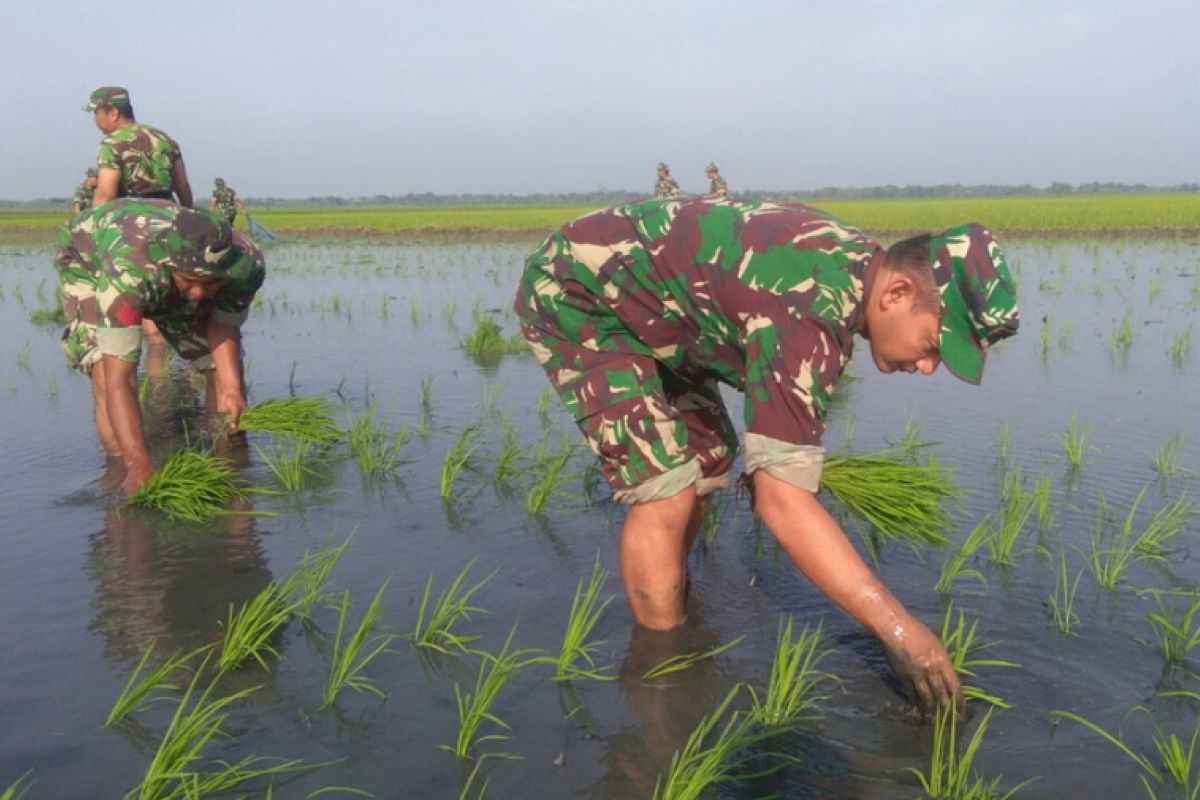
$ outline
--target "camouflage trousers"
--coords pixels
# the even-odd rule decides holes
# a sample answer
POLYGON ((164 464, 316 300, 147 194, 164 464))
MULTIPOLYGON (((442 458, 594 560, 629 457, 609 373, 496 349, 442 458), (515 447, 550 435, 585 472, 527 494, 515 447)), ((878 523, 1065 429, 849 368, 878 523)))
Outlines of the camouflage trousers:
MULTIPOLYGON (((727 486, 738 447, 738 435, 726 410, 715 379, 686 379, 649 354, 619 350, 603 350, 572 342, 554 309, 580 305, 559 282, 540 280, 536 292, 519 291, 515 305, 523 333, 556 390, 601 461, 601 472, 619 502, 636 503, 669 497, 694 485, 699 496, 727 486)), ((561 275, 568 274, 556 267, 570 268, 569 264, 554 265, 553 260, 572 258, 561 250, 555 257, 532 266, 561 275)))
MULTIPOLYGON (((98 343, 99 306, 94 287, 86 282, 64 281, 62 285, 62 304, 67 323, 61 338, 61 344, 68 366, 89 375, 102 356, 98 343)), ((197 370, 212 369, 211 354, 207 339, 207 327, 212 308, 212 303, 202 303, 183 311, 157 316, 147 316, 155 323, 169 346, 197 370)), ((137 360, 139 353, 133 353, 129 360, 137 360)))

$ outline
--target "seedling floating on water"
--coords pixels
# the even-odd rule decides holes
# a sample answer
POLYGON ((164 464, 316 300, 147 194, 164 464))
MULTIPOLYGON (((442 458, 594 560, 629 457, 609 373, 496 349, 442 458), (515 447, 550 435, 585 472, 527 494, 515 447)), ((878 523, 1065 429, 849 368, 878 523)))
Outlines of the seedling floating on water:
POLYGON ((237 476, 228 461, 196 450, 182 449, 170 456, 142 487, 127 499, 126 504, 156 509, 174 518, 200 521, 225 513, 227 504, 234 500, 245 500, 250 487, 237 476))
POLYGON ((347 624, 350 602, 350 591, 344 592, 339 606, 339 617, 335 637, 328 682, 324 694, 322 708, 331 707, 340 693, 345 688, 372 693, 382 698, 386 696, 363 671, 376 658, 387 650, 389 644, 397 637, 393 634, 374 634, 382 615, 382 598, 389 581, 385 581, 377 591, 354 632, 348 633, 347 624))
POLYGON ((418 618, 410 637, 413 644, 449 654, 452 648, 463 651, 479 637, 459 635, 454 629, 461 620, 469 620, 472 613, 488 613, 485 609, 471 604, 471 598, 495 576, 495 571, 474 585, 465 587, 466 578, 477 559, 472 558, 456 576, 449 586, 431 603, 433 580, 432 573, 428 579, 418 611, 418 618))
POLYGON ((247 409, 239 419, 239 427, 246 431, 256 431, 303 440, 322 447, 332 447, 342 440, 342 433, 334 422, 331 404, 326 399, 306 397, 291 397, 269 400, 247 409))
POLYGON ((707 650, 669 657, 646 671, 642 676, 642 680, 652 680, 689 669, 701 661, 710 659, 734 647, 744 639, 745 634, 729 642, 707 650))
POLYGON ((807 625, 793 638, 793 618, 789 615, 780 619, 776 650, 765 697, 761 701, 753 691, 755 716, 766 725, 772 727, 788 727, 806 719, 819 719, 821 715, 818 705, 826 696, 816 694, 821 684, 836 678, 818 668, 820 663, 830 651, 818 651, 822 632, 822 625, 811 631, 807 625))

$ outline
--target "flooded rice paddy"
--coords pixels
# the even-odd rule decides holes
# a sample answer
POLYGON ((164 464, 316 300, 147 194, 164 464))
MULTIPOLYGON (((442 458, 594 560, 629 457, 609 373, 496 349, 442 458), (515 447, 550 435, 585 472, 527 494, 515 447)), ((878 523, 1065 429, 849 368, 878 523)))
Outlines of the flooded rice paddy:
MULTIPOLYGON (((5 419, 0 487, 4 545, 0 588, 0 791, 28 772, 29 798, 116 798, 140 784, 187 681, 181 673, 168 697, 108 728, 104 720, 149 643, 156 642, 154 660, 220 641, 229 611, 295 571, 306 551, 349 540, 328 587, 349 593, 353 627, 383 585, 379 635, 399 634, 362 672, 386 697, 346 689, 323 709, 339 614, 328 602, 285 624, 261 665, 252 660, 222 679, 217 694, 259 687, 226 709, 225 737, 208 742, 205 759, 276 757, 326 765, 275 782, 274 797, 306 797, 324 787, 348 787, 386 798, 643 798, 694 727, 739 682, 766 684, 781 615, 823 630, 824 669, 839 679, 823 687, 822 716, 763 746, 794 758, 770 777, 721 785, 713 797, 884 798, 920 796, 915 770, 928 770, 934 731, 897 693, 876 643, 802 578, 732 494, 719 500, 713 522, 692 558, 688 625, 671 636, 635 636, 615 571, 622 511, 596 476, 581 440, 528 353, 479 363, 460 347, 482 314, 513 335, 512 294, 529 243, 287 244, 268 250, 269 278, 245 330, 250 402, 292 395, 330 398, 341 420, 372 410, 392 445, 402 431, 399 463, 372 477, 343 449, 322 461, 301 491, 286 491, 265 462, 271 438, 257 433, 234 458, 247 481, 276 492, 253 497, 254 515, 187 524, 116 504, 104 488, 104 462, 91 427, 89 387, 61 363, 57 327, 31 324, 30 313, 54 304, 50 249, 0 244, 0 405, 5 419), (475 693, 482 652, 537 648, 557 653, 576 587, 597 560, 609 574, 601 597, 616 596, 593 632, 595 664, 616 680, 553 681, 554 666, 529 662, 502 686, 464 761, 446 750, 461 734, 455 694, 475 693), (409 641, 430 575, 436 595, 471 562, 470 585, 492 576, 470 600, 479 610, 457 625, 473 652, 416 648, 409 641), (579 446, 539 512, 530 514, 528 494, 564 441, 579 446), (651 681, 640 676, 666 656, 711 649, 742 637, 740 643, 686 670, 651 681), (478 445, 444 492, 443 461, 465 427, 475 424, 478 445)), ((1169 664, 1148 615, 1160 607, 1185 609, 1198 583, 1196 491, 1200 457, 1200 359, 1192 329, 1200 299, 1200 247, 1191 241, 1007 242, 1020 287, 1023 329, 991 354, 984 386, 974 389, 948 376, 883 376, 872 368, 864 343, 830 415, 827 444, 862 451, 924 440, 965 491, 951 539, 958 547, 985 516, 1018 527, 1009 557, 985 546, 965 555, 957 580, 936 590, 951 551, 884 546, 878 569, 892 590, 935 631, 951 601, 991 647, 980 655, 1020 667, 979 666, 970 682, 1012 706, 993 712, 975 764, 1007 788, 1035 778, 1017 797, 1146 797, 1139 764, 1081 724, 1050 712, 1071 711, 1113 732, 1164 775, 1153 746, 1156 733, 1192 737, 1200 702, 1179 692, 1200 691, 1200 652, 1169 664), (1135 538, 1174 505, 1184 514, 1155 554, 1139 550, 1107 589, 1099 578, 1127 524, 1135 538), (1050 598, 1065 588, 1080 576, 1071 608, 1056 627, 1050 598), (1082 462, 1071 466, 1066 437, 1082 462)), ((157 460, 200 434, 197 388, 177 363, 145 390, 146 418, 157 460)), ((734 420, 740 420, 740 399, 727 392, 734 420)), ((1169 776, 1155 790, 1175 797, 1169 776)), ((242 789, 261 797, 261 778, 242 789)))

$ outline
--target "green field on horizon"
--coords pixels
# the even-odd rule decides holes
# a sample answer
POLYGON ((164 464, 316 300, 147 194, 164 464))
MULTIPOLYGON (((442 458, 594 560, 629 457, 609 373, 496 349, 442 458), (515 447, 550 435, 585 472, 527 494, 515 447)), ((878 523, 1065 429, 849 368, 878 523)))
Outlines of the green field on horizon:
MULTIPOLYGON (((872 234, 944 229, 968 221, 982 222, 997 233, 1047 234, 1143 234, 1156 231, 1193 233, 1200 230, 1200 194, 1175 193, 1138 195, 866 200, 840 201, 807 201, 872 234)), ((308 236, 397 235, 424 233, 546 232, 594 209, 588 205, 484 205, 480 206, 400 206, 279 208, 252 210, 255 219, 279 233, 308 236)), ((34 236, 55 231, 66 217, 60 211, 0 211, 0 234, 34 236)))

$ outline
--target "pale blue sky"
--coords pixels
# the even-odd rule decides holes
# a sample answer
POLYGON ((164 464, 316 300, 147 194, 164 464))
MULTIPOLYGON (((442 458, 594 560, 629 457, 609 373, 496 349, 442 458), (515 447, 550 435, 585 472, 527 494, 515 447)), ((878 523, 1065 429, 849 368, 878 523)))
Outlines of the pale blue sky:
POLYGON ((220 174, 244 195, 293 196, 476 192, 569 192, 603 188, 651 189, 656 162, 665 159, 686 191, 704 188, 703 164, 715 159, 735 190, 898 184, 1122 181, 1167 184, 1200 181, 1200 2, 1111 2, 842 1, 838 2, 524 2, 264 0, 148 3, 143 0, 6 0, 0 63, 0 138, 6 145, 0 199, 68 195, 92 161, 99 134, 81 107, 94 85, 119 84, 129 88, 140 121, 163 128, 181 143, 196 192, 205 196, 220 174))

